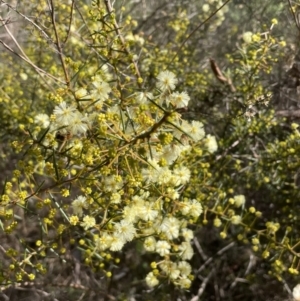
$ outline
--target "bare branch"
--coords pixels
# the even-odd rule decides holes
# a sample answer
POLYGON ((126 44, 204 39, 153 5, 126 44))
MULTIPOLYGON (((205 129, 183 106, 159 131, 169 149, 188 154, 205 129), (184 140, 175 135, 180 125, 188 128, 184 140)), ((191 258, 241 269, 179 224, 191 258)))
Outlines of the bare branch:
MULTIPOLYGON (((7 20, 3 20, 1 19, 0 21, 8 34, 20 52, 21 53, 19 53, 14 50, 4 42, 5 41, 0 40, 0 43, 9 51, 23 60, 35 69, 35 70, 43 79, 43 75, 45 75, 50 78, 56 81, 57 82, 63 83, 62 81, 48 73, 44 70, 35 65, 29 58, 23 50, 22 48, 14 36, 9 29, 7 25, 7 20)), ((18 13, 15 9, 6 3, 2 0, 1 1, 2 5, 6 5, 10 8, 11 8, 18 13)), ((21 14, 26 20, 31 21, 32 24, 36 24, 24 15, 22 14, 21 14)), ((43 32, 44 32, 39 26, 38 28, 43 32)))
MULTIPOLYGON (((126 45, 125 41, 119 28, 119 26, 116 20, 114 20, 113 25, 116 32, 118 36, 126 54, 130 57, 130 52, 126 45)), ((113 8, 110 2, 110 0, 104 0, 106 7, 107 11, 111 14, 113 12, 113 8)), ((141 76, 136 61, 132 59, 132 62, 134 66, 137 77, 138 78, 142 77, 141 76)), ((140 87, 140 84, 137 80, 137 82, 140 87)))
POLYGON ((221 255, 231 248, 235 245, 235 242, 232 242, 217 252, 216 255, 213 256, 207 259, 202 266, 198 269, 196 273, 198 274, 205 268, 214 260, 216 256, 220 256, 221 255))
POLYGON ((74 8, 75 4, 75 0, 72 0, 71 9, 70 15, 70 19, 68 28, 66 37, 62 44, 64 45, 67 41, 70 35, 72 22, 73 18, 74 8))
POLYGON ((200 28, 206 23, 224 7, 231 0, 228 0, 224 3, 218 8, 207 18, 197 26, 196 27, 186 38, 181 44, 177 51, 171 60, 169 64, 171 64, 179 53, 184 45, 196 31, 200 28))
POLYGON ((70 82, 70 80, 65 62, 59 37, 56 24, 54 7, 53 0, 50 0, 51 8, 51 15, 52 23, 55 35, 56 41, 56 45, 58 50, 59 56, 65 76, 66 84, 69 88, 70 82))
POLYGON ((198 298, 200 298, 204 291, 208 282, 214 273, 215 271, 215 269, 212 269, 208 275, 202 282, 197 294, 197 295, 192 298, 191 301, 196 301, 201 300, 198 298))
MULTIPOLYGON (((3 5, 7 6, 7 7, 15 12, 22 17, 27 21, 30 23, 39 30, 46 39, 47 41, 51 41, 53 44, 53 42, 49 36, 47 34, 39 25, 34 22, 28 17, 20 12, 15 8, 14 7, 7 3, 2 0, 0 0, 3 5)), ((0 21, 4 21, 2 20, 0 19, 0 21)))
POLYGON ((295 23, 298 30, 300 33, 300 26, 299 21, 293 9, 293 7, 291 1, 292 0, 288 0, 289 6, 290 6, 290 10, 294 18, 295 23))
POLYGON ((208 258, 208 257, 204 252, 197 238, 195 236, 194 238, 194 244, 199 253, 203 260, 207 260, 208 258))
POLYGON ((289 117, 294 117, 299 118, 300 116, 300 110, 291 111, 289 110, 279 110, 281 111, 277 111, 275 114, 278 116, 289 117))
POLYGON ((45 71, 37 66, 33 63, 31 62, 27 56, 25 57, 21 55, 15 51, 5 43, 1 40, 0 39, 0 44, 1 44, 9 51, 23 60, 35 69, 35 70, 43 79, 43 75, 45 75, 50 78, 56 81, 56 82, 65 83, 63 82, 45 71))

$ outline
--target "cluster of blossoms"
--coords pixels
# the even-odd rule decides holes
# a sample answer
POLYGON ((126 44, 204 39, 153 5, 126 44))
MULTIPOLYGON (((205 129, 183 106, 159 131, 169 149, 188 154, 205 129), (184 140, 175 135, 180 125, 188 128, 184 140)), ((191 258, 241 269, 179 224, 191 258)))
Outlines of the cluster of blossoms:
MULTIPOLYGON (((45 129, 49 127, 49 133, 55 133, 67 134, 73 136, 84 136, 89 128, 90 130, 97 116, 95 113, 95 109, 102 108, 103 103, 108 100, 111 89, 110 85, 106 81, 110 79, 106 64, 102 69, 102 74, 94 76, 89 92, 84 88, 78 89, 75 93, 76 99, 78 99, 77 106, 72 103, 67 103, 66 101, 62 101, 53 109, 53 115, 49 116, 46 114, 39 114, 35 116, 35 123, 42 128, 45 129), (80 106, 80 101, 88 101, 93 104, 93 106, 83 107, 80 106)), ((47 144, 47 139, 43 141, 47 144)))
POLYGON ((113 252, 121 251, 125 244, 136 239, 142 240, 145 252, 152 252, 159 260, 151 265, 153 269, 146 277, 147 284, 152 287, 158 284, 160 279, 168 278, 176 285, 187 289, 191 284, 191 267, 187 261, 193 257, 192 241, 194 232, 188 228, 189 223, 197 222, 203 210, 200 200, 190 198, 184 194, 185 188, 190 182, 191 172, 184 162, 184 155, 190 151, 192 144, 199 143, 208 152, 214 152, 218 149, 215 137, 210 135, 205 136, 204 127, 200 121, 184 121, 176 110, 188 106, 189 98, 187 92, 174 92, 177 82, 175 75, 167 70, 158 75, 156 89, 150 92, 139 92, 130 96, 130 103, 125 110, 118 97, 113 95, 113 90, 107 82, 107 76, 95 76, 90 89, 80 88, 75 94, 78 101, 77 106, 64 100, 55 107, 52 116, 38 115, 34 121, 42 127, 50 129, 43 142, 49 144, 49 135, 53 135, 58 131, 64 133, 71 133, 72 137, 67 143, 68 168, 72 174, 80 173, 82 179, 87 178, 89 187, 82 190, 86 193, 72 201, 72 212, 69 219, 71 225, 80 225, 93 239, 93 253, 113 252), (86 138, 88 131, 94 134, 93 139, 86 138), (96 166, 102 166, 102 172, 96 166))

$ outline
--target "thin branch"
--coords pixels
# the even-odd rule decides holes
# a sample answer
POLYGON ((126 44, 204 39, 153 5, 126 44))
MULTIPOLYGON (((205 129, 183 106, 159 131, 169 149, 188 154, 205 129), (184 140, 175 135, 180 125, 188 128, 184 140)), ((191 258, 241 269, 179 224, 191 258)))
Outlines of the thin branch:
POLYGON ((216 162, 217 161, 223 158, 227 155, 228 151, 229 151, 236 146, 243 140, 241 138, 235 141, 226 149, 222 155, 218 155, 216 158, 216 162))
POLYGON ((290 0, 288 0, 289 6, 290 6, 290 10, 294 18, 294 20, 296 24, 298 30, 300 33, 300 27, 299 20, 297 18, 292 6, 292 4, 290 0))
POLYGON ((208 258, 208 257, 204 252, 197 238, 195 236, 194 239, 194 244, 196 248, 198 251, 198 252, 202 258, 202 259, 206 261, 208 258))
POLYGON ((39 73, 40 76, 43 77, 42 75, 45 75, 50 78, 60 83, 64 83, 64 82, 58 79, 45 71, 37 66, 33 63, 30 60, 27 56, 25 57, 21 55, 15 51, 5 43, 1 40, 0 39, 0 44, 1 44, 8 50, 23 60, 35 69, 36 72, 39 73))
POLYGON ((248 265, 244 275, 246 277, 249 273, 252 268, 255 264, 256 260, 255 261, 255 257, 251 252, 248 265))
POLYGON ((62 51, 62 49, 58 33, 55 18, 55 14, 53 0, 50 0, 51 8, 51 18, 54 31, 56 40, 56 45, 59 53, 59 57, 61 62, 65 77, 67 87, 71 86, 70 85, 70 79, 67 70, 64 58, 62 51))
POLYGON ((275 114, 278 116, 289 117, 294 117, 299 118, 300 116, 300 110, 291 111, 289 110, 279 110, 281 111, 277 111, 275 114))
MULTIPOLYGON (((45 71, 34 64, 28 57, 11 32, 7 26, 7 22, 6 21, 1 19, 0 21, 2 22, 3 26, 8 34, 15 44, 21 53, 22 54, 20 54, 15 51, 4 42, 1 40, 0 39, 0 43, 8 50, 26 62, 33 67, 38 74, 43 78, 42 74, 47 76, 52 79, 53 79, 58 82, 63 83, 63 82, 58 79, 45 71)), ((7 5, 4 1, 0 1, 3 5, 7 5)), ((9 8, 11 7, 9 6, 8 6, 9 8)))
POLYGON ((212 256, 206 260, 202 266, 197 270, 196 274, 198 274, 203 270, 216 258, 214 257, 220 256, 235 245, 235 242, 232 242, 217 252, 216 255, 212 256))
POLYGON ((70 15, 70 19, 68 28, 66 37, 62 44, 64 45, 67 41, 70 35, 72 22, 74 13, 75 0, 72 0, 71 9, 70 15))
MULTIPOLYGON (((40 72, 51 78, 63 84, 65 84, 64 82, 59 80, 55 77, 43 70, 38 67, 32 62, 30 60, 24 52, 13 36, 9 31, 7 27, 6 26, 6 30, 12 39, 15 43, 22 54, 22 55, 19 54, 13 50, 6 44, 2 41, 0 39, 0 42, 6 49, 10 51, 17 56, 22 59, 34 68, 39 74, 41 76, 40 72)), ((51 42, 53 45, 54 43, 50 36, 37 24, 28 17, 20 12, 15 8, 2 0, 0 0, 2 4, 6 6, 22 17, 36 28, 44 36, 46 40, 51 42)), ((51 48, 57 53, 62 54, 56 48, 52 47, 51 48)), ((52 89, 47 82, 45 83, 52 89)), ((3 24, 4 20, 0 20, 3 24)))
POLYGON ((169 64, 170 65, 172 63, 179 53, 184 45, 196 31, 209 21, 212 17, 218 13, 223 7, 228 4, 230 0, 228 0, 224 3, 218 8, 207 18, 196 27, 186 38, 181 44, 179 48, 171 60, 169 64))
MULTIPOLYGON (((113 25, 115 32, 116 32, 123 47, 125 52, 129 57, 129 58, 131 57, 130 52, 126 45, 126 43, 119 28, 117 21, 114 19, 113 25)), ((110 0, 104 0, 108 13, 111 14, 113 13, 113 8, 110 2, 110 0)), ((131 60, 134 66, 137 77, 137 78, 141 78, 141 77, 136 61, 133 59, 131 60)), ((138 85, 141 87, 140 83, 137 80, 138 85)))
POLYGON ((234 281, 231 283, 230 288, 231 289, 233 289, 237 284, 238 283, 247 283, 248 285, 249 281, 249 280, 243 278, 237 277, 236 277, 234 281))
POLYGON ((215 271, 213 268, 208 275, 202 282, 200 287, 196 296, 195 296, 189 301, 196 301, 201 300, 198 298, 200 298, 204 291, 208 282, 213 275, 215 271))
MULTIPOLYGON (((47 34, 39 25, 34 22, 28 17, 20 12, 15 8, 9 4, 5 2, 2 0, 0 0, 1 2, 2 3, 22 17, 27 21, 33 25, 35 27, 43 34, 46 39, 47 40, 53 42, 49 36, 47 34)), ((3 20, 0 19, 2 22, 3 20)))
MULTIPOLYGON (((84 42, 95 54, 97 56, 101 59, 102 62, 111 68, 113 68, 113 67, 109 62, 109 61, 100 55, 99 52, 97 52, 91 43, 83 38, 82 36, 77 37, 80 38, 82 42, 84 42)), ((86 28, 89 33, 90 37, 92 34, 92 33, 88 26, 88 25, 85 20, 78 6, 75 3, 75 8, 77 11, 82 21, 86 28)), ((122 72, 119 69, 120 75, 121 73, 124 77, 128 76, 122 72)))
MULTIPOLYGON (((137 33, 141 32, 142 28, 148 21, 152 21, 158 11, 159 13, 163 7, 168 5, 168 2, 164 2, 166 3, 163 3, 159 6, 145 19, 140 23, 139 23, 138 27, 133 30, 133 34, 137 34, 137 33)), ((133 6, 132 11, 134 10, 137 5, 135 6, 133 6)), ((131 13, 133 12, 129 12, 129 16, 131 13)))

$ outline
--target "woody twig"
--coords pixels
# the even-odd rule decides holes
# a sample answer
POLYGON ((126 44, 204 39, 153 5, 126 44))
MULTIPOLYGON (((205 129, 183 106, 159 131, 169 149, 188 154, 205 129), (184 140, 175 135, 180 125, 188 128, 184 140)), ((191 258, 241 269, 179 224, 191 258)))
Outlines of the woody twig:
POLYGON ((227 84, 230 88, 231 92, 236 92, 236 89, 232 82, 230 78, 226 78, 221 71, 214 59, 210 58, 210 62, 211 68, 215 76, 218 80, 220 82, 223 84, 227 84))

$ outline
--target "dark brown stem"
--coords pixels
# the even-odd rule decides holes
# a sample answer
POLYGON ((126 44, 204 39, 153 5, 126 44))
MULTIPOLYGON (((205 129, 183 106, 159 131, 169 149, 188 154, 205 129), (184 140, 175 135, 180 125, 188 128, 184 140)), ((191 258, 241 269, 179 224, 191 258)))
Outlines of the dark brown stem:
POLYGON ((74 7, 75 5, 75 0, 72 0, 71 10, 70 15, 70 19, 68 28, 66 37, 62 44, 64 45, 67 41, 70 35, 72 22, 73 18, 74 7))

